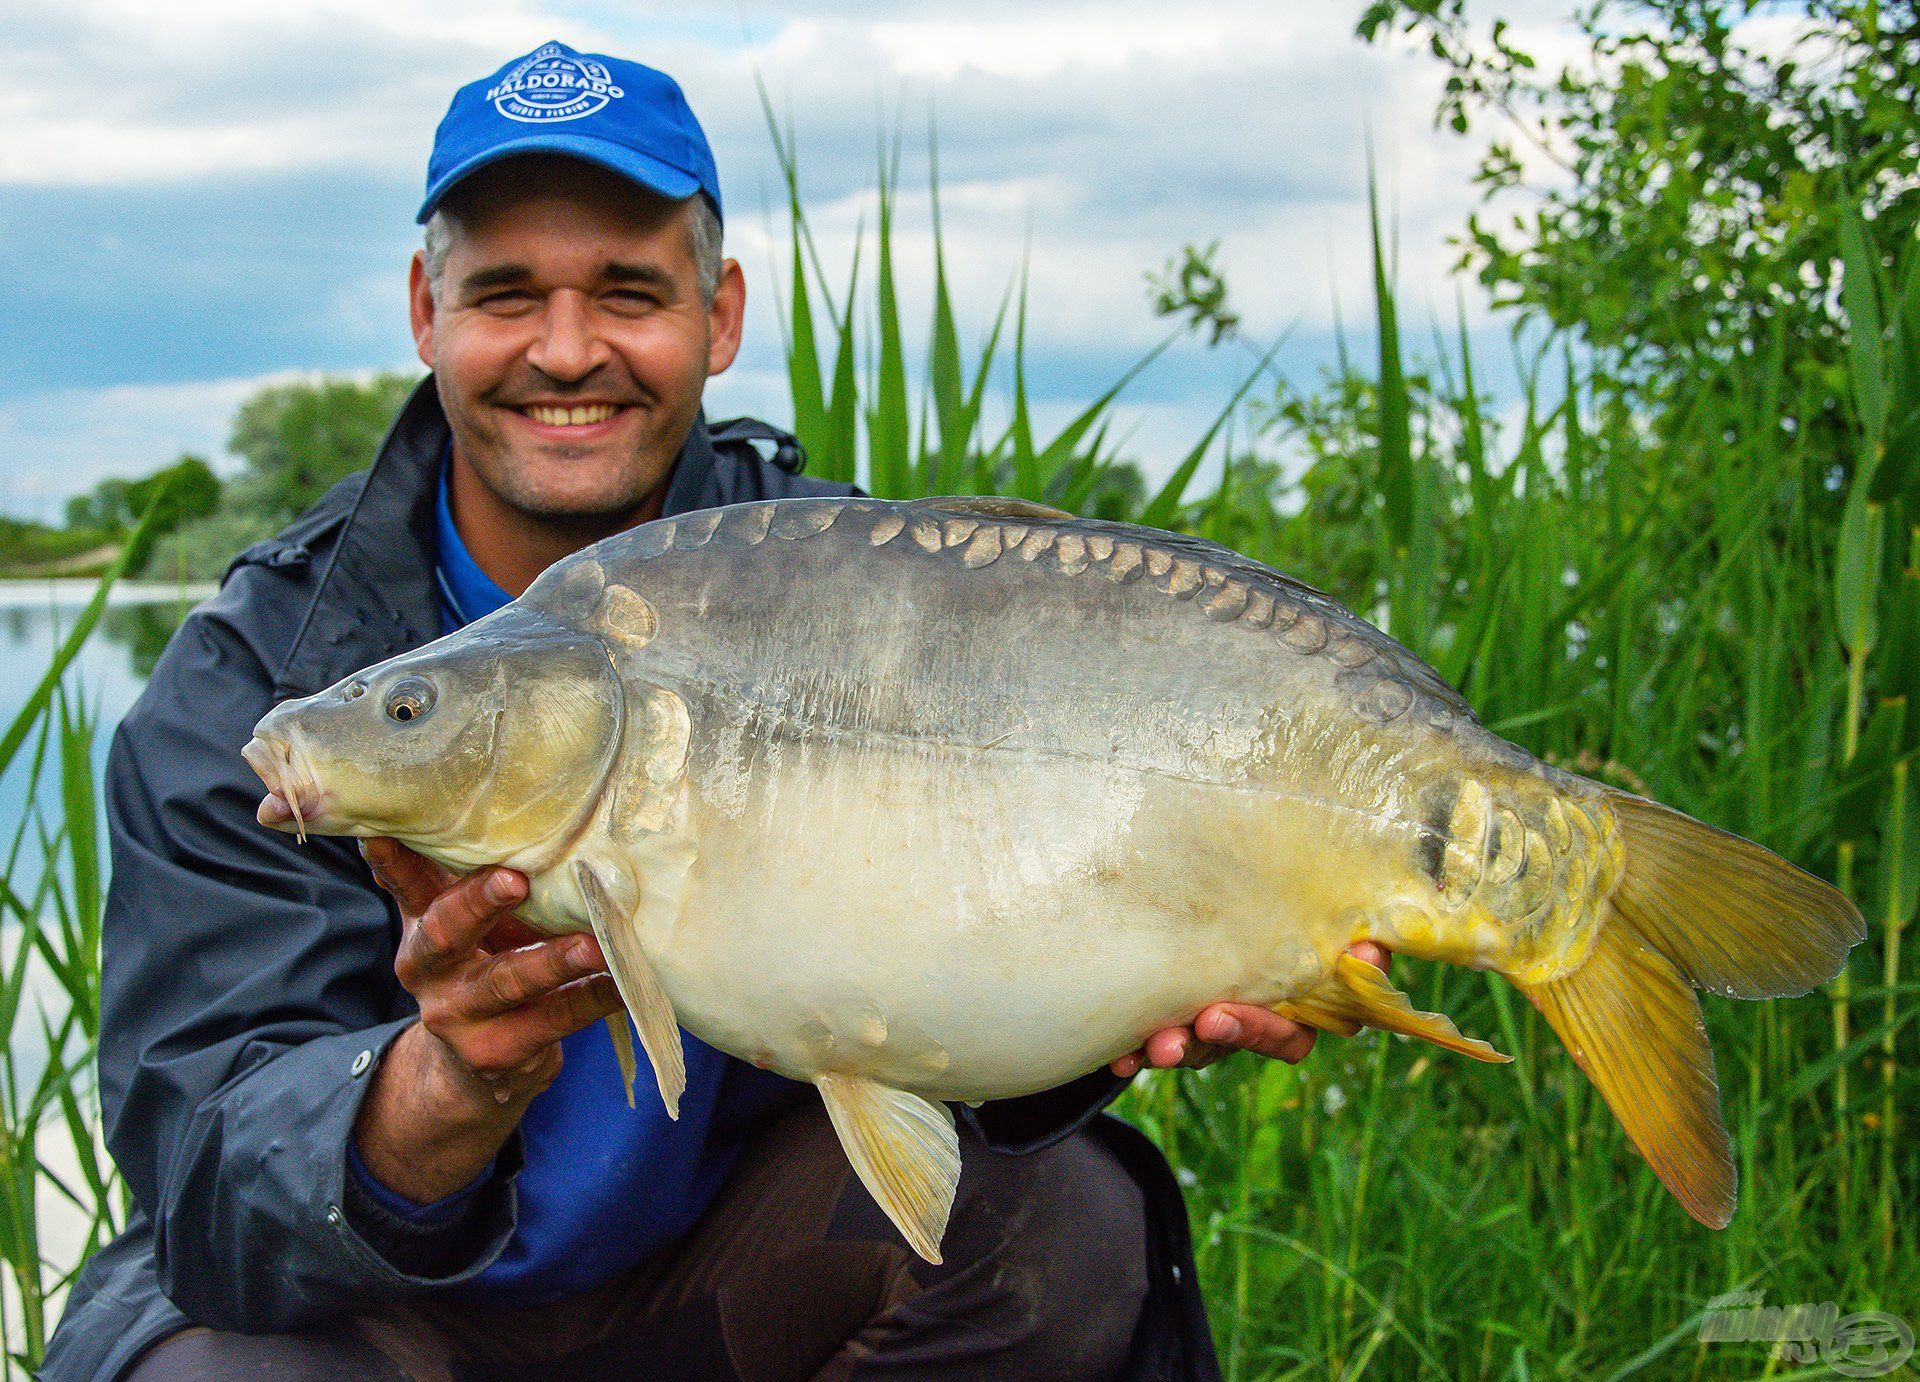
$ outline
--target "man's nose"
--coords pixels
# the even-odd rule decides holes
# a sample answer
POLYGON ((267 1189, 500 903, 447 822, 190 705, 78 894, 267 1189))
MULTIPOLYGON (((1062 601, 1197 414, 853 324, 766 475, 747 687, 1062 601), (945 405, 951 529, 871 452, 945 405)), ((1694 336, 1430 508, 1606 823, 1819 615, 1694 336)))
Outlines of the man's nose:
POLYGON ((611 359, 611 349, 597 333, 586 295, 572 290, 563 290, 550 294, 542 318, 541 331, 527 352, 528 362, 549 377, 564 381, 577 381, 611 359))

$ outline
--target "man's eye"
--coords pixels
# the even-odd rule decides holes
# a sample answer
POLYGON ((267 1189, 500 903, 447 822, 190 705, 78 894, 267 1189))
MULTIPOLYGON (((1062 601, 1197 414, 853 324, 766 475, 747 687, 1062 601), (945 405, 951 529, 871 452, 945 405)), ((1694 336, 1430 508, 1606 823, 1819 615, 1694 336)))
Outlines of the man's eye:
POLYGON ((631 290, 615 290, 606 295, 608 301, 620 308, 630 310, 650 308, 658 305, 658 300, 653 294, 631 290))
POLYGON ((521 290, 510 290, 490 294, 480 299, 478 303, 480 307, 492 310, 512 310, 526 305, 532 301, 531 294, 521 290))

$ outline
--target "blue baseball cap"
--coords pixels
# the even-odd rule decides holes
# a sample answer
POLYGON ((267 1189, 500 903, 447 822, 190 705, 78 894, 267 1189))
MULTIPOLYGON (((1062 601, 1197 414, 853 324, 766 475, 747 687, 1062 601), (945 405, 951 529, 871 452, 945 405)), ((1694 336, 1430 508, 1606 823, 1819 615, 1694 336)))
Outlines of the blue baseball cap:
POLYGON ((721 216, 721 200, 716 167, 708 141, 677 83, 666 74, 641 64, 604 55, 581 53, 559 42, 549 42, 458 91, 437 130, 428 166, 426 194, 416 219, 424 224, 453 185, 478 169, 512 155, 545 152, 575 157, 601 165, 669 199, 681 200, 703 191, 721 216))

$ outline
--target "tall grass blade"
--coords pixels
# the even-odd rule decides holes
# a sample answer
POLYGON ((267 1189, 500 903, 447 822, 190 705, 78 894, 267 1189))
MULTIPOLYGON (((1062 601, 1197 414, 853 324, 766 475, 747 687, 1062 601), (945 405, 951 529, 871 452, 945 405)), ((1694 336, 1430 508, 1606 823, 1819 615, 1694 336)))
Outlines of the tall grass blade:
POLYGON ((1178 516, 1185 492, 1216 437, 1252 386, 1259 379, 1285 342, 1284 336, 1262 356, 1258 365, 1244 377, 1227 402, 1199 440, 1187 453, 1142 512, 1138 521, 1148 526, 1171 527, 1178 516))
POLYGON ((872 491, 881 497, 904 498, 914 494, 912 481, 913 459, 904 347, 893 262, 893 229, 900 148, 897 137, 890 153, 882 147, 878 177, 878 205, 876 295, 876 325, 878 348, 874 382, 874 399, 869 419, 869 473, 872 491))

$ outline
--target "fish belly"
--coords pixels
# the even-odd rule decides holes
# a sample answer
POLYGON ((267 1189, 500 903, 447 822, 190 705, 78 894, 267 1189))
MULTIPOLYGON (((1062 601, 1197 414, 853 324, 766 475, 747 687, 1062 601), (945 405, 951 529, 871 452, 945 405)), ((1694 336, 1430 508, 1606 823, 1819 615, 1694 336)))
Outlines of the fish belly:
POLYGON ((1291 799, 1265 789, 1183 781, 1115 764, 1051 754, 815 740, 765 750, 740 782, 697 785, 690 820, 697 855, 679 917, 646 941, 684 1026, 724 1050, 801 1079, 826 1071, 866 1075, 940 1099, 999 1099, 1055 1086, 1134 1048, 1144 1035, 1222 999, 1272 1003, 1311 989, 1352 936, 1356 903, 1386 886, 1390 851, 1375 826, 1314 800, 1291 799))

